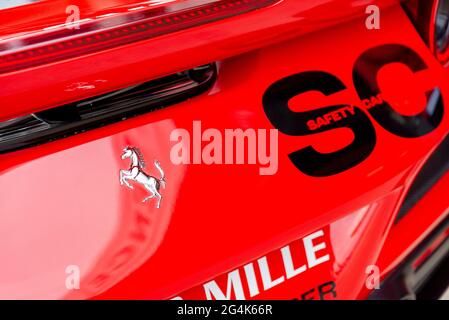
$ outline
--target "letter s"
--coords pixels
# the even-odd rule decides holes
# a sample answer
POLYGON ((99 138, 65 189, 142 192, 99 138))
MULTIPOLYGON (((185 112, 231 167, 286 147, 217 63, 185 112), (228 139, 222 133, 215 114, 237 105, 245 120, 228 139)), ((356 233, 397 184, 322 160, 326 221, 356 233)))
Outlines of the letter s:
POLYGON ((298 95, 310 91, 318 91, 328 96, 346 89, 345 85, 337 78, 329 73, 317 71, 313 71, 295 74, 277 81, 268 88, 263 97, 263 104, 265 113, 273 126, 283 133, 292 136, 302 136, 319 133, 343 127, 351 129, 355 138, 349 145, 340 150, 330 153, 318 153, 311 145, 290 154, 289 158, 296 167, 305 174, 316 177, 324 177, 340 173, 353 167, 365 160, 373 151, 376 141, 375 129, 367 115, 359 108, 354 106, 354 115, 310 131, 307 124, 308 120, 313 119, 346 106, 347 105, 335 105, 302 112, 294 112, 289 107, 289 100, 298 95))

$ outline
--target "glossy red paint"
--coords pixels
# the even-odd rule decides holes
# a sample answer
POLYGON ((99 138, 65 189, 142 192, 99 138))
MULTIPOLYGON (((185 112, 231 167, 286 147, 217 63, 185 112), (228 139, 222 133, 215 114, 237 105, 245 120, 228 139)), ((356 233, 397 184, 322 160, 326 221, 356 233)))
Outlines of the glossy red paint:
POLYGON ((40 32, 16 36, 4 40, 0 47, 4 54, 0 58, 0 73, 8 73, 52 63, 93 53, 185 30, 194 27, 221 20, 271 6, 276 4, 278 0, 208 0, 200 2, 191 0, 175 1, 169 1, 160 9, 161 5, 155 7, 150 5, 131 8, 125 13, 112 13, 100 16, 95 19, 88 19, 78 20, 78 24, 68 22, 64 24, 45 28, 40 32))
MULTIPOLYGON (((442 123, 431 133, 416 139, 400 138, 388 132, 375 122, 377 141, 374 151, 364 162, 345 172, 325 178, 310 177, 297 170, 286 156, 291 152, 311 144, 321 151, 330 152, 349 143, 353 136, 344 129, 301 137, 279 136, 279 172, 272 176, 260 176, 255 165, 173 165, 170 160, 170 132, 178 127, 191 131, 193 121, 201 120, 204 128, 250 128, 273 129, 262 108, 262 95, 272 83, 288 75, 311 70, 322 70, 338 76, 347 86, 346 90, 330 96, 314 95, 300 98, 290 108, 299 108, 299 103, 315 108, 334 103, 361 105, 351 81, 354 61, 367 49, 384 44, 402 44, 415 50, 429 67, 415 74, 395 63, 382 70, 379 79, 383 89, 397 104, 398 111, 412 114, 422 109, 425 91, 439 85, 445 102, 449 94, 448 71, 436 60, 396 1, 376 1, 382 7, 382 29, 373 31, 365 29, 365 1, 305 1, 285 0, 269 8, 157 38, 53 64, 0 75, 0 103, 0 118, 5 119, 106 92, 211 61, 220 60, 218 78, 212 89, 201 96, 158 111, 54 142, 0 156, 0 288, 0 298, 133 299, 204 298, 204 283, 214 280, 225 290, 227 273, 266 256, 273 279, 286 276, 278 250, 319 230, 323 231, 330 260, 253 297, 264 299, 293 299, 312 291, 307 297, 318 298, 316 288, 323 283, 334 282, 338 299, 366 298, 368 291, 365 286, 367 265, 378 264, 384 277, 449 213, 446 192, 449 178, 445 177, 400 223, 393 225, 395 215, 413 179, 424 162, 449 131, 449 117, 446 110, 442 123), (157 158, 165 169, 167 184, 161 209, 156 210, 153 203, 140 203, 145 194, 140 190, 128 190, 119 185, 118 172, 129 164, 119 158, 125 145, 139 146, 149 163, 148 170, 157 174, 151 163, 157 158), (65 287, 66 269, 70 265, 81 266, 81 290, 69 290, 65 287), (67 86, 79 82, 90 82, 105 79, 105 85, 88 91, 67 91, 67 86)), ((58 22, 58 6, 66 6, 64 1, 47 1, 1 12, 0 16, 16 16, 22 30, 34 30, 58 22), (31 22, 25 14, 49 3, 57 5, 42 20, 31 22)), ((293 258, 298 266, 304 263, 304 252, 298 249, 293 258)), ((130 1, 110 1, 110 9, 130 5, 130 1)), ((92 17, 102 9, 85 10, 92 17)), ((11 34, 11 28, 1 32, 11 34)))
MULTIPOLYGON (((0 85, 4 90, 0 97, 0 104, 4 105, 14 101, 14 107, 0 110, 0 120, 2 120, 85 98, 143 82, 147 80, 214 61, 220 60, 247 52, 309 32, 340 23, 351 18, 355 15, 363 16, 366 3, 362 6, 350 1, 283 1, 272 7, 263 9, 256 12, 217 22, 134 44, 120 47, 103 52, 8 74, 0 74, 0 85), (70 90, 78 83, 96 83, 97 79, 103 81, 89 90, 82 89, 70 90)), ((42 21, 47 26, 64 23, 67 16, 65 14, 66 2, 57 2, 53 5, 62 13, 57 23, 52 19, 42 21)), ((35 16, 22 12, 27 7, 17 8, 19 21, 33 23, 35 16)), ((85 12, 84 8, 92 5, 92 1, 74 1, 70 4, 79 4, 81 12, 85 12)), ((14 15, 14 8, 0 13, 0 17, 14 15)), ((378 2, 386 6, 397 1, 387 1, 378 2)), ((96 13, 90 13, 87 17, 93 17, 96 13)))

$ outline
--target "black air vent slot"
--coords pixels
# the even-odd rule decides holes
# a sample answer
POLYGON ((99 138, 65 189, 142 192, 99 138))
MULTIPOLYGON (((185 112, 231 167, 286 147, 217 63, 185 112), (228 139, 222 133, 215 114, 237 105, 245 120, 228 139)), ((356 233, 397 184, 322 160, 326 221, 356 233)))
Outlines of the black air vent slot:
POLYGON ((432 188, 449 170, 449 134, 445 138, 432 154, 417 175, 411 186, 401 207, 396 219, 397 224, 432 188))
POLYGON ((62 138, 141 114, 160 109, 203 93, 211 87, 216 77, 216 68, 214 64, 210 64, 182 72, 99 96, 74 103, 54 108, 26 116, 9 120, 4 122, 0 122, 0 153, 4 153, 62 138))

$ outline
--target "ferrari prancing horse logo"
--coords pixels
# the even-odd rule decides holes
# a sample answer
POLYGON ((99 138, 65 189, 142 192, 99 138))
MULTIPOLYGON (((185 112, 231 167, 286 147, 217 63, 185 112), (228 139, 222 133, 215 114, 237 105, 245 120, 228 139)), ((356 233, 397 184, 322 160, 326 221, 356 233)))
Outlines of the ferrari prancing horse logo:
POLYGON ((160 208, 162 197, 159 191, 161 187, 164 188, 166 184, 164 171, 162 169, 159 162, 155 159, 154 164, 160 173, 160 180, 144 172, 143 170, 146 166, 143 156, 138 148, 132 147, 126 147, 123 151, 121 158, 123 160, 129 158, 131 162, 128 170, 120 170, 120 184, 125 185, 131 189, 135 189, 128 181, 132 181, 136 182, 142 185, 150 194, 148 197, 144 198, 142 202, 146 202, 152 198, 156 197, 158 201, 156 207, 160 208))

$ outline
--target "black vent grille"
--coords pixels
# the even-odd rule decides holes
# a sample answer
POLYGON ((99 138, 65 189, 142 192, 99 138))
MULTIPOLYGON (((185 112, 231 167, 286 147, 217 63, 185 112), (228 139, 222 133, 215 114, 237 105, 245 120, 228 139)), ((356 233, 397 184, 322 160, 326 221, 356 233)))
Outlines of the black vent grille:
POLYGON ((421 169, 412 184, 400 209, 395 222, 398 223, 432 188, 449 170, 449 134, 445 138, 433 153, 421 169))
POLYGON ((0 122, 0 154, 40 144, 72 135, 145 113, 160 109, 203 93, 211 87, 216 77, 216 68, 214 64, 210 64, 165 77, 85 100, 2 122, 0 122))

